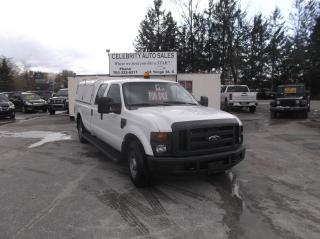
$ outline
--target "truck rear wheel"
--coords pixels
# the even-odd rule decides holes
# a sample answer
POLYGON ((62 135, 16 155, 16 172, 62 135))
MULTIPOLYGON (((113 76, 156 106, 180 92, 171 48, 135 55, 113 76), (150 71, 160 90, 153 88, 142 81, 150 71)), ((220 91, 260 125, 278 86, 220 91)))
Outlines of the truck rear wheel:
POLYGON ((51 115, 55 115, 55 110, 51 109, 49 109, 50 116, 51 115))
POLYGON ((144 151, 142 147, 139 142, 135 141, 131 141, 127 149, 127 157, 129 169, 130 177, 133 183, 136 187, 144 187, 149 185, 150 184, 151 176, 150 172, 149 172, 146 164, 144 151))
POLYGON ((86 142, 87 144, 87 140, 84 137, 84 132, 85 134, 86 130, 83 125, 82 120, 80 117, 77 121, 77 123, 78 137, 80 142, 85 144, 86 142))

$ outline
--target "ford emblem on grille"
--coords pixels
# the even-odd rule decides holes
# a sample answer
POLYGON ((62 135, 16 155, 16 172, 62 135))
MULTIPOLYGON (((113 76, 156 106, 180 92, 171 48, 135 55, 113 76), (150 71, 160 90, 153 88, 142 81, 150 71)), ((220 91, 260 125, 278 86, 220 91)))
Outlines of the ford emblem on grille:
POLYGON ((211 136, 210 136, 206 139, 210 142, 215 143, 221 140, 221 137, 218 135, 213 135, 211 136))

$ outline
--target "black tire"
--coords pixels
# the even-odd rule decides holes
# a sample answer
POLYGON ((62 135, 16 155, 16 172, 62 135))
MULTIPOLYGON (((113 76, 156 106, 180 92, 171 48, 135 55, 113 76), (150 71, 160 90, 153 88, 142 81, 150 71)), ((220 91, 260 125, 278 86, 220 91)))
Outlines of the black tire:
POLYGON ((15 114, 14 114, 10 116, 10 119, 15 119, 15 114))
POLYGON ((250 113, 254 113, 256 111, 256 107, 254 106, 253 106, 249 107, 249 109, 250 113))
POLYGON ((277 113, 275 112, 270 112, 270 115, 272 119, 277 118, 277 113))
POLYGON ((43 113, 47 112, 47 109, 43 109, 42 111, 43 113))
POLYGON ((50 115, 55 115, 55 110, 50 109, 49 111, 50 115))
POLYGON ((230 111, 227 99, 225 99, 225 102, 224 107, 226 112, 229 112, 230 111))
POLYGON ((77 119, 77 123, 78 137, 80 142, 85 144, 88 143, 86 139, 84 137, 85 132, 86 134, 86 130, 82 122, 82 119, 80 118, 77 119))
POLYGON ((145 187, 151 184, 151 175, 147 167, 146 163, 145 154, 143 149, 140 143, 136 141, 133 141, 129 143, 127 150, 127 156, 129 171, 130 177, 133 183, 136 187, 145 187))

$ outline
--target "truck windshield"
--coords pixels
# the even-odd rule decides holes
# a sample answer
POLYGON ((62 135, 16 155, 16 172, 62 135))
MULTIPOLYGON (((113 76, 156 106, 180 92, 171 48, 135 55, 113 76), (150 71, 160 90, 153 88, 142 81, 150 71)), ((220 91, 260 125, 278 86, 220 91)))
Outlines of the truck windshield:
POLYGON ((59 90, 56 94, 56 96, 63 97, 67 97, 68 95, 68 90, 59 90))
POLYGON ((130 108, 133 107, 163 106, 164 105, 168 106, 175 105, 199 105, 196 101, 183 87, 176 83, 166 82, 132 82, 123 84, 123 90, 125 105, 130 108))
POLYGON ((227 92, 249 92, 249 90, 247 86, 229 86, 227 92))
POLYGON ((285 86, 281 87, 278 87, 277 92, 277 96, 284 97, 300 96, 304 96, 305 94, 305 87, 303 86, 285 86))

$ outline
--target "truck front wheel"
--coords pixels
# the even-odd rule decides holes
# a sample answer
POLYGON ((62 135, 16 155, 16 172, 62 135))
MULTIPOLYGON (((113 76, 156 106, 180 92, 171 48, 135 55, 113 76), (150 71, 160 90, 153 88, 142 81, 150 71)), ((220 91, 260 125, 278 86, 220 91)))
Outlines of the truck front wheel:
POLYGON ((142 147, 139 142, 135 141, 133 141, 129 143, 127 150, 127 157, 129 169, 130 177, 133 183, 136 187, 144 187, 149 185, 151 177, 150 173, 147 168, 144 151, 142 147))
POLYGON ((49 109, 49 114, 51 115, 55 115, 55 110, 51 109, 49 109))

